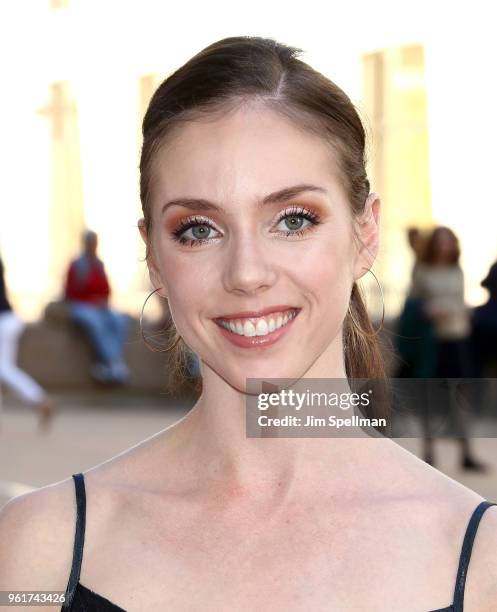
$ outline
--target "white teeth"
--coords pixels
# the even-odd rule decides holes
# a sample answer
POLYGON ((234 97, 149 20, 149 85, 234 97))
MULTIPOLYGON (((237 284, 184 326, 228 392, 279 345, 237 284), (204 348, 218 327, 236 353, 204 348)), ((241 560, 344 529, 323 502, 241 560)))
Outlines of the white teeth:
POLYGON ((260 319, 257 323, 256 328, 256 335, 260 336, 262 335, 266 335, 268 332, 268 325, 264 319, 260 319))
POLYGON ((289 311, 283 314, 281 313, 255 319, 220 321, 222 326, 234 333, 250 337, 255 336, 263 336, 276 330, 286 324, 297 315, 297 311, 289 311), (254 320, 257 322, 254 324, 254 320))
POLYGON ((243 335, 248 336, 252 336, 256 335, 256 329, 254 325, 251 321, 245 321, 243 328, 243 335))

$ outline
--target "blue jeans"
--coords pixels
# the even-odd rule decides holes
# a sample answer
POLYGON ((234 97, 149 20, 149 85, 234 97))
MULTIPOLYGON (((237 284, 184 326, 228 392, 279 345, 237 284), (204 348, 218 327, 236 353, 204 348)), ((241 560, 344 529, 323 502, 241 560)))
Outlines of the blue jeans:
POLYGON ((96 354, 98 361, 108 366, 113 364, 122 360, 124 349, 124 344, 127 337, 129 322, 129 318, 126 314, 113 311, 106 307, 99 307, 85 302, 71 301, 69 305, 72 318, 77 323, 85 330, 89 337, 92 346, 96 354))

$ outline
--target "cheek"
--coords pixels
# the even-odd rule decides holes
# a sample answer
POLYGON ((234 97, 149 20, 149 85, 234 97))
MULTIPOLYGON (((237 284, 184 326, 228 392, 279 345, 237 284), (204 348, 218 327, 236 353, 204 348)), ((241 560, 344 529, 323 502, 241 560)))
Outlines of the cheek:
POLYGON ((203 311, 210 307, 215 280, 210 276, 216 268, 203 266, 202 253, 188 253, 176 251, 169 246, 162 250, 158 264, 161 277, 168 291, 171 313, 176 326, 184 327, 183 323, 187 322, 188 313, 203 311))
POLYGON ((323 339, 335 334, 342 324, 347 312, 353 280, 353 256, 350 243, 345 238, 337 236, 330 236, 323 240, 309 241, 307 245, 292 262, 291 272, 305 299, 310 308, 311 321, 315 321, 323 332, 323 339))
POLYGON ((353 271, 353 256, 350 243, 343 237, 327 235, 322 237, 318 240, 306 242, 305 247, 300 250, 292 260, 291 268, 306 285, 321 294, 329 294, 338 298, 342 293, 346 293, 352 287, 353 271))

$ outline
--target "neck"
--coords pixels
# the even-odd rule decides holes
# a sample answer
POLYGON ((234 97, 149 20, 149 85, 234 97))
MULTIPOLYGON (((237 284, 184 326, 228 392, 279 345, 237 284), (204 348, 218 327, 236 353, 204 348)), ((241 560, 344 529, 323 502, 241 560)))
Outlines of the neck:
MULTIPOLYGON (((358 426, 344 427, 341 431, 328 428, 319 431, 319 435, 329 437, 307 437, 309 429, 295 427, 289 435, 300 437, 278 437, 279 428, 249 431, 259 437, 247 437, 247 415, 257 409, 257 395, 250 396, 233 387, 202 362, 203 392, 192 410, 178 425, 178 434, 182 441, 176 445, 183 450, 199 488, 205 488, 228 501, 251 498, 255 500, 287 498, 291 493, 302 497, 307 492, 312 496, 320 482, 336 480, 336 487, 350 486, 363 458, 365 470, 370 471, 371 449, 380 442, 358 426)), ((341 357, 334 362, 326 360, 327 355, 323 355, 291 388, 303 398, 305 391, 338 395, 351 392, 341 357)), ((352 408, 346 411, 338 405, 322 405, 309 407, 306 413, 347 418, 360 413, 352 408)), ((303 414, 291 408, 283 410, 271 410, 271 417, 281 417, 289 413, 303 414)))

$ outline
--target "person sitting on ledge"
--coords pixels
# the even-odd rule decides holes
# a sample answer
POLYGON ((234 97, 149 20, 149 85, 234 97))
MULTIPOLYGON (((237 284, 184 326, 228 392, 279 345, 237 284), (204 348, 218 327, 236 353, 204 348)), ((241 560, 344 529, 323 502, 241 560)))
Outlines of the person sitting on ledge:
POLYGON ((109 306, 110 287, 103 263, 97 256, 98 237, 95 232, 88 230, 83 233, 83 253, 71 262, 67 275, 65 289, 65 300, 68 302, 71 318, 84 329, 88 335, 96 356, 96 361, 91 370, 92 377, 98 382, 107 383, 125 383, 129 377, 129 371, 123 359, 124 343, 127 336, 129 321, 128 315, 114 311, 109 306))

